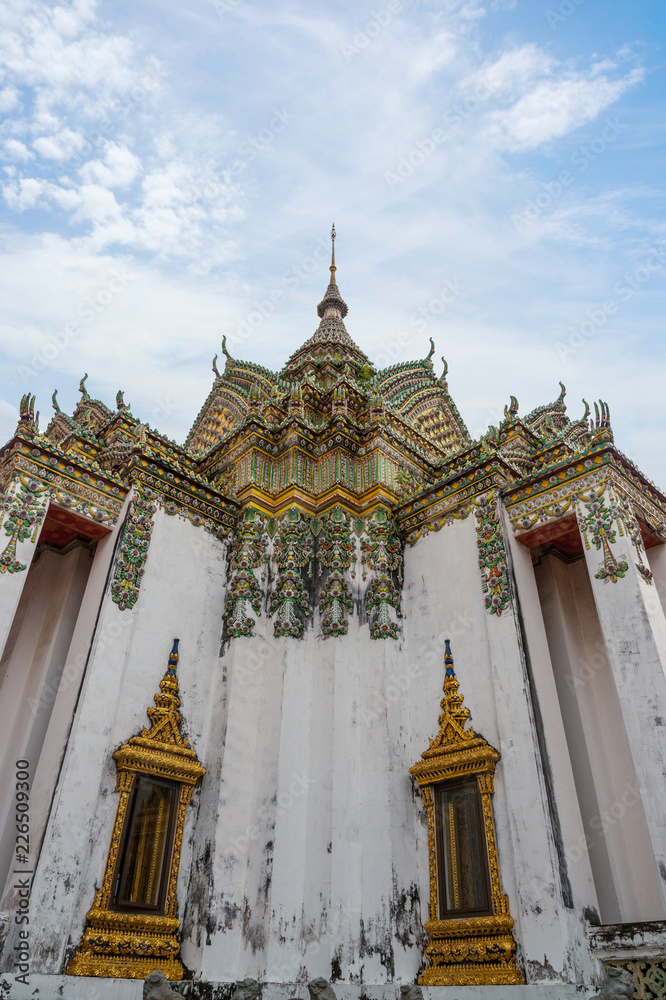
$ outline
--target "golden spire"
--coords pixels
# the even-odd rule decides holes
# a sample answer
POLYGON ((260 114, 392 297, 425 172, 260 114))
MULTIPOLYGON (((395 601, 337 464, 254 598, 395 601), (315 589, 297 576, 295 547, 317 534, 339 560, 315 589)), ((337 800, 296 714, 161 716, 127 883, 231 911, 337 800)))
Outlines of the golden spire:
POLYGON ((160 691, 154 695, 155 707, 149 707, 147 711, 151 724, 150 730, 143 727, 141 738, 153 740, 186 748, 188 747, 188 738, 180 733, 181 714, 179 710, 181 704, 177 672, 179 639, 174 639, 166 671, 160 683, 160 691))
POLYGON ((337 269, 335 263, 335 246, 336 232, 334 223, 333 222, 331 231, 332 249, 332 254, 330 270, 331 274, 331 283, 336 285, 336 280, 335 273, 337 269))
MULTIPOLYGON (((469 710, 463 707, 463 696, 458 694, 459 684, 455 674, 453 659, 450 647, 450 640, 446 639, 445 644, 445 656, 444 660, 445 666, 444 697, 440 703, 442 712, 438 720, 440 726, 444 728, 450 720, 455 721, 463 731, 470 716, 469 710)), ((471 725, 464 736, 473 737, 474 733, 471 725)))

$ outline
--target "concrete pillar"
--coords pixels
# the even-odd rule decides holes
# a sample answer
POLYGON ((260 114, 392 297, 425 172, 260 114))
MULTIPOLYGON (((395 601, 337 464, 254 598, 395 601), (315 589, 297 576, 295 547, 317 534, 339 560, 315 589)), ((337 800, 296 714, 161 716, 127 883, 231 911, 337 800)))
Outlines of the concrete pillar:
POLYGON ((539 586, 560 705, 576 781, 577 798, 584 820, 583 836, 567 844, 567 855, 573 865, 580 864, 584 856, 589 856, 593 871, 601 921, 606 924, 657 918, 661 905, 657 873, 623 717, 584 561, 567 564, 554 556, 544 557, 538 569, 539 586))
MULTIPOLYGON (((0 842, 0 885, 4 883, 12 864, 15 836, 14 824, 11 820, 15 764, 17 759, 28 759, 34 777, 51 716, 55 694, 58 689, 92 561, 89 547, 77 546, 64 555, 54 550, 44 550, 32 565, 6 650, 4 677, 0 701, 0 772, 3 776, 3 830, 0 842)), ((41 831, 33 825, 31 831, 31 853, 34 858, 41 831)))
POLYGON ((648 828, 652 852, 660 876, 658 882, 661 899, 661 913, 647 908, 642 920, 663 919, 666 914, 666 827, 663 820, 663 775, 666 770, 666 723, 656 707, 666 703, 666 620, 657 589, 645 571, 646 558, 631 538, 631 527, 615 490, 607 487, 600 497, 578 502, 577 512, 584 543, 585 560, 607 654, 612 673, 648 828))

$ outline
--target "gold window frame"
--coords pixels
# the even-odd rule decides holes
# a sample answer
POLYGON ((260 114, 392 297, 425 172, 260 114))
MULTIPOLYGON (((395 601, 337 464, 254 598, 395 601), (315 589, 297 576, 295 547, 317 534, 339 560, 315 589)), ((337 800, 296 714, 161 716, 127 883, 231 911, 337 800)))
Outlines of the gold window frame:
POLYGON ((79 947, 65 970, 68 975, 142 979, 151 972, 159 968, 170 981, 182 979, 184 970, 179 958, 180 947, 177 935, 180 925, 177 915, 177 884, 186 812, 194 787, 205 771, 181 730, 180 698, 176 669, 179 657, 176 638, 153 706, 146 709, 151 723, 150 729, 143 728, 140 736, 134 736, 114 753, 117 769, 116 789, 119 799, 101 888, 96 892, 79 947), (171 833, 171 856, 162 914, 116 907, 113 902, 114 880, 117 876, 121 846, 127 833, 125 822, 136 781, 140 774, 177 785, 175 818, 171 833))
POLYGON ((512 934, 513 920, 510 914, 508 897, 502 893, 491 797, 494 791, 494 771, 501 754, 484 739, 475 735, 471 726, 465 729, 470 715, 469 710, 462 707, 463 696, 458 694, 459 685, 455 674, 449 640, 446 640, 444 696, 441 702, 442 713, 439 717, 440 732, 409 771, 419 785, 426 810, 428 843, 430 895, 428 921, 423 925, 430 939, 425 955, 429 964, 418 979, 421 985, 521 985, 524 981, 515 961, 516 944, 512 934), (437 836, 434 795, 435 787, 474 776, 478 783, 486 841, 490 882, 490 913, 486 915, 471 915, 440 918, 437 836))

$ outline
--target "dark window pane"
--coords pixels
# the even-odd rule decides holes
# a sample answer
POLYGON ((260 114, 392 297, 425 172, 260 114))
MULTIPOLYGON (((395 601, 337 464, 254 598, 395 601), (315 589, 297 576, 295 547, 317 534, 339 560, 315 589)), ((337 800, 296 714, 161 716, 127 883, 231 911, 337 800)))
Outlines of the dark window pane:
POLYGON ((171 848, 170 840, 176 788, 141 777, 137 781, 134 791, 118 877, 115 905, 120 908, 126 907, 154 909, 160 907, 160 897, 171 848))
POLYGON ((483 827, 477 782, 473 779, 460 784, 439 786, 435 800, 438 850, 437 855, 439 881, 440 917, 475 912, 487 912, 490 908, 486 839, 483 827))

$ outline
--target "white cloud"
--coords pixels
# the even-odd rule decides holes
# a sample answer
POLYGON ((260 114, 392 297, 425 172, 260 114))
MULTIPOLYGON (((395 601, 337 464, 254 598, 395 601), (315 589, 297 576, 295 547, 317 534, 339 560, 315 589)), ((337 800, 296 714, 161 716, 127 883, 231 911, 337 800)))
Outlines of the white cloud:
POLYGON ((24 161, 34 158, 35 154, 28 149, 20 140, 14 139, 7 139, 4 144, 4 148, 6 156, 13 160, 24 161))
POLYGON ((91 161, 87 163, 80 169, 79 173, 83 180, 89 183, 95 182, 105 187, 111 188, 118 187, 122 188, 131 184, 137 176, 141 166, 141 162, 127 147, 118 145, 114 142, 106 142, 104 152, 104 159, 91 161))
POLYGON ((8 205, 18 211, 23 211, 26 209, 34 208, 41 199, 46 187, 45 183, 41 180, 36 178, 21 178, 18 182, 14 182, 7 185, 3 188, 3 192, 8 205))
POLYGON ((19 94, 17 88, 10 86, 0 90, 0 112, 5 113, 13 110, 19 105, 19 94))
POLYGON ((629 88, 643 79, 643 71, 636 69, 620 79, 611 79, 603 75, 584 76, 578 73, 574 73, 539 81, 524 94, 509 108, 493 112, 487 136, 498 148, 513 151, 531 150, 566 135, 575 129, 593 120, 614 102, 629 88))
POLYGON ((80 134, 67 127, 58 130, 56 134, 45 136, 40 136, 34 140, 33 147, 39 155, 47 159, 63 162, 83 149, 86 144, 84 137, 80 134))

